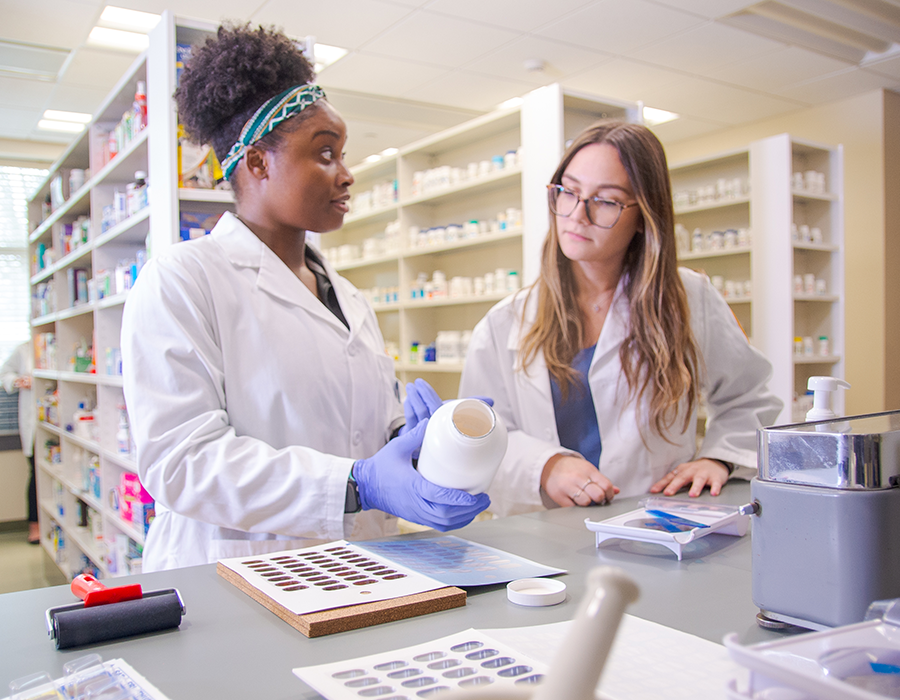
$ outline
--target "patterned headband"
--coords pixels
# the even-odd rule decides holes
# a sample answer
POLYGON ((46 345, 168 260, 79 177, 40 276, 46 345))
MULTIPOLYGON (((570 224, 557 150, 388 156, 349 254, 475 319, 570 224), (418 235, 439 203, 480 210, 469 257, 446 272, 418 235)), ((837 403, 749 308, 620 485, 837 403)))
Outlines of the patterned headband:
POLYGON ((274 129, 285 120, 302 111, 324 97, 325 93, 319 85, 307 84, 299 86, 295 86, 272 98, 262 105, 244 126, 237 141, 232 147, 222 163, 225 179, 229 181, 239 162, 244 156, 247 148, 274 129))

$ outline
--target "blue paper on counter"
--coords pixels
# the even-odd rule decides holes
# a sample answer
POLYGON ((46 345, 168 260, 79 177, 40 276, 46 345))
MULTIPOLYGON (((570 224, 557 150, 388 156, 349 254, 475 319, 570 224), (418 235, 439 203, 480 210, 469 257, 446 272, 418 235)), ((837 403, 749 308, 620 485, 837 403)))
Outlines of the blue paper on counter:
MULTIPOLYGON (((658 509, 646 509, 646 513, 658 519, 664 520, 677 526, 685 526, 691 528, 708 528, 709 525, 702 523, 677 516, 658 509)), ((670 531, 680 531, 679 527, 670 531)))
POLYGON ((455 536, 443 536, 434 538, 399 540, 375 540, 352 543, 357 547, 366 550, 438 580, 448 585, 465 587, 500 584, 523 578, 531 578, 566 573, 565 570, 546 566, 492 547, 471 542, 455 536))

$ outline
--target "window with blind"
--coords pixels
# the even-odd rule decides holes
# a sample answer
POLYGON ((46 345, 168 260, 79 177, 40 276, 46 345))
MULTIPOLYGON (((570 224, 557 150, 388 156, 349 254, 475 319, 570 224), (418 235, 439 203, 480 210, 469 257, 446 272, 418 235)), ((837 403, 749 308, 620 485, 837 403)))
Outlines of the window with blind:
POLYGON ((0 362, 5 361, 13 349, 30 337, 29 315, 30 307, 28 281, 29 277, 27 200, 46 177, 48 171, 40 169, 0 166, 0 362))

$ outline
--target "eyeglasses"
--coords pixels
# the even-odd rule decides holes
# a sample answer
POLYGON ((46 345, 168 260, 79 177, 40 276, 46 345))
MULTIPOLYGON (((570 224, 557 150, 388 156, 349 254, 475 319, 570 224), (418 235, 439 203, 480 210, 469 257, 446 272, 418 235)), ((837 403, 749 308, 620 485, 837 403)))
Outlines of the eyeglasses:
POLYGON ((572 215, 580 202, 584 202, 587 217, 590 223, 599 227, 608 229, 614 227, 620 218, 622 211, 628 208, 638 206, 637 202, 630 204, 623 204, 619 202, 598 197, 583 198, 574 192, 560 185, 554 184, 547 185, 549 200, 549 206, 552 213, 559 216, 568 217, 572 215))

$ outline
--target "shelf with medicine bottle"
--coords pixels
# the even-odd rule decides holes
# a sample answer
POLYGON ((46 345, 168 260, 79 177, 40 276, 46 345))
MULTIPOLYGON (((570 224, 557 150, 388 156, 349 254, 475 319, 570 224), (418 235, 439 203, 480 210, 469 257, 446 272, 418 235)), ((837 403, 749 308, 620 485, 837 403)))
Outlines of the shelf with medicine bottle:
POLYGON ((177 56, 174 46, 195 43, 214 31, 215 26, 176 19, 167 11, 150 36, 150 48, 137 58, 95 114, 87 128, 62 155, 29 202, 33 339, 35 346, 35 390, 38 414, 36 457, 42 543, 70 578, 86 570, 100 577, 140 573, 143 540, 153 512, 153 501, 140 485, 123 392, 120 346, 122 310, 130 288, 154 248, 159 251, 181 239, 182 208, 215 218, 230 205, 230 193, 199 194, 179 189, 177 122, 171 98, 175 85, 177 56))
MULTIPOLYGON (((804 420, 810 402, 807 387, 810 376, 844 377, 843 157, 842 148, 804 141, 783 134, 751 143, 751 160, 760 163, 754 175, 754 190, 759 189, 761 204, 754 208, 755 228, 764 227, 767 235, 754 245, 754 256, 762 261, 760 274, 766 301, 759 309, 760 317, 765 314, 765 334, 759 338, 758 345, 776 366, 770 387, 785 403, 786 408, 781 417, 783 422, 804 420)), ((838 392, 834 411, 840 415, 843 410, 843 395, 838 392)))
POLYGON ((675 229, 677 252, 680 265, 705 272, 716 288, 724 297, 747 335, 752 338, 752 280, 750 211, 751 207, 749 150, 739 149, 702 159, 670 165, 675 216, 675 229))
POLYGON ((118 538, 135 563, 139 561, 144 529, 127 520, 109 499, 109 489, 127 473, 136 478, 134 461, 117 451, 115 441, 117 405, 124 412, 121 371, 117 363, 122 304, 146 257, 145 240, 149 232, 148 161, 150 122, 146 105, 147 57, 139 55, 83 131, 54 165, 29 202, 32 311, 32 332, 35 348, 34 388, 38 413, 35 450, 42 542, 69 578, 85 571, 101 576, 130 572, 119 566, 111 546, 118 538))
POLYGON ((548 227, 545 186, 562 153, 565 139, 574 137, 583 127, 604 116, 637 119, 637 106, 571 93, 554 84, 525 95, 520 105, 497 110, 408 145, 395 154, 354 168, 351 209, 342 229, 322 238, 322 250, 337 270, 367 294, 376 311, 389 354, 395 358, 398 375, 403 383, 423 375, 444 399, 455 398, 470 332, 492 305, 537 277, 540 247, 548 227))
POLYGON ((754 346, 761 350, 773 364, 773 378, 768 386, 786 405, 778 422, 803 421, 807 380, 814 375, 843 376, 843 314, 842 149, 802 142, 784 134, 749 143, 748 147, 671 165, 679 264, 704 271, 723 295, 754 346))

